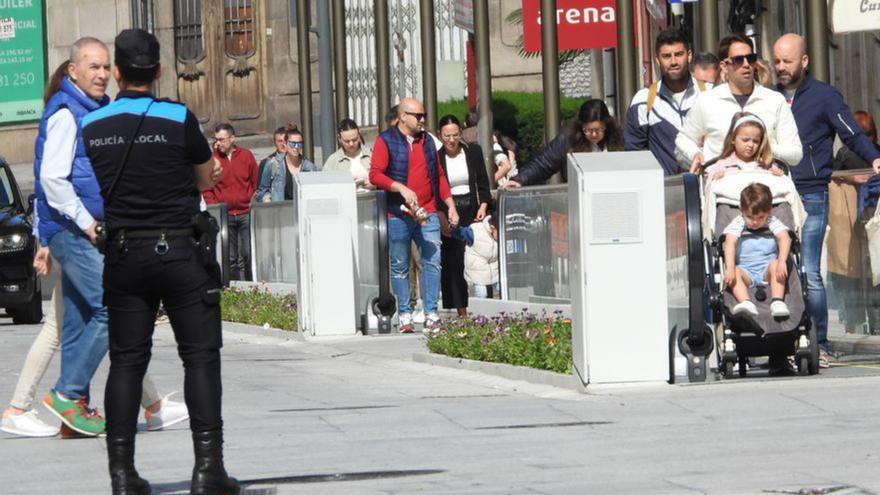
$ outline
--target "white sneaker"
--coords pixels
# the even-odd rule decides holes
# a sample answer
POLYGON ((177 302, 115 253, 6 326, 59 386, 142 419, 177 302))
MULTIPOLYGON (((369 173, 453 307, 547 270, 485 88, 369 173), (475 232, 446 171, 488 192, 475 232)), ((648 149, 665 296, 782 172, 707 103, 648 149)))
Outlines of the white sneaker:
POLYGON ((440 328, 439 327, 441 322, 439 314, 435 312, 427 313, 424 326, 424 330, 428 331, 440 328))
POLYGON ((790 312, 787 306, 784 301, 780 300, 776 300, 771 302, 770 308, 771 310, 771 315, 775 318, 784 318, 790 316, 790 312))
POLYGON ((417 309, 413 314, 412 319, 414 323, 420 324, 424 324, 426 320, 426 316, 424 311, 420 309, 417 309))
POLYGON ((757 317, 758 313, 757 309, 754 303, 750 300, 746 300, 739 303, 733 308, 732 312, 734 315, 738 315, 742 313, 747 313, 752 316, 757 317))
POLYGON ((15 435, 26 437, 50 437, 58 435, 59 428, 48 425, 39 419, 35 410, 30 410, 24 413, 15 415, 9 414, 3 417, 0 423, 0 430, 15 435))
POLYGON ((148 431, 154 431, 163 429, 179 423, 188 419, 189 415, 186 405, 183 403, 172 401, 167 398, 174 394, 173 392, 164 397, 161 401, 161 406, 159 411, 152 414, 149 410, 145 410, 145 415, 148 431))

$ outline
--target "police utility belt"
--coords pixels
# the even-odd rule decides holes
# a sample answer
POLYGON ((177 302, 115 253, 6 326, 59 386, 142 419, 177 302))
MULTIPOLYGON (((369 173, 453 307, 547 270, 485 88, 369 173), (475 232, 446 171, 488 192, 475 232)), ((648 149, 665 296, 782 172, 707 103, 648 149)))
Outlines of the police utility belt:
POLYGON ((109 244, 116 247, 119 252, 126 252, 128 240, 147 239, 155 239, 154 253, 162 257, 170 251, 169 238, 190 238, 194 241, 203 264, 208 264, 215 261, 216 237, 219 231, 219 226, 216 220, 206 212, 201 212, 193 217, 193 227, 183 228, 137 229, 119 229, 108 233, 105 223, 99 223, 96 229, 97 238, 96 245, 100 253, 105 255, 109 244))

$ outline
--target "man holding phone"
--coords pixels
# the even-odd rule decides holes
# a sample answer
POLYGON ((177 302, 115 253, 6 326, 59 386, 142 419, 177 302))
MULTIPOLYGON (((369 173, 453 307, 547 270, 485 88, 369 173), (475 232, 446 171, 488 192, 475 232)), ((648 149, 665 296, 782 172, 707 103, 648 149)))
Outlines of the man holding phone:
POLYGON ((215 187, 202 192, 206 204, 226 203, 228 211, 229 260, 232 280, 250 280, 250 242, 249 221, 250 203, 255 193, 258 180, 258 167, 255 159, 250 150, 235 145, 235 131, 231 124, 221 123, 216 126, 213 146, 215 158, 221 163, 223 170, 221 179, 215 187))

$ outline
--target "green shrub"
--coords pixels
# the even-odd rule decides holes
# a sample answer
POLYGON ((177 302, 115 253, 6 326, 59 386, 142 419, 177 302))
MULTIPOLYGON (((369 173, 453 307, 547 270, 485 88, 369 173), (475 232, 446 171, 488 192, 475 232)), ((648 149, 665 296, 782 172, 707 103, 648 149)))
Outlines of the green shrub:
POLYGON ((263 326, 268 323, 269 327, 290 331, 297 331, 297 304, 294 294, 272 294, 256 285, 246 289, 229 288, 222 293, 221 302, 222 319, 226 321, 263 326))
MULTIPOLYGON (((495 92, 492 95, 493 127, 516 141, 520 149, 517 158, 518 165, 522 167, 541 149, 544 143, 544 110, 543 93, 495 92)), ((467 102, 464 98, 438 103, 438 117, 448 114, 456 115, 463 123, 468 110, 467 102)), ((563 97, 560 102, 561 114, 564 121, 568 121, 575 117, 580 106, 586 100, 579 98, 567 98, 563 97)))
POLYGON ((525 313, 519 314, 503 314, 493 318, 481 316, 448 322, 435 333, 429 335, 427 344, 430 351, 451 357, 524 366, 567 374, 571 373, 572 360, 571 321, 556 314, 539 316, 525 313))

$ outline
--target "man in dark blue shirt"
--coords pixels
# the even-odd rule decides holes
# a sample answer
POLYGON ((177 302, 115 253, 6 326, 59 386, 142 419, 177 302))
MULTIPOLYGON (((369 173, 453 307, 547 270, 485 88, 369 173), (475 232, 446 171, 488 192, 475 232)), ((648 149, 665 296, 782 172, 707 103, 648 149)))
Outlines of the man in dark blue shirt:
POLYGON ((803 158, 799 165, 792 168, 791 174, 808 215, 802 231, 802 250, 807 271, 807 310, 814 320, 820 347, 820 367, 828 368, 827 337, 828 314, 825 290, 820 271, 821 252, 828 220, 828 186, 832 172, 834 136, 839 136, 846 146, 871 165, 875 171, 880 170, 880 153, 858 124, 839 91, 834 87, 816 80, 806 71, 809 61, 804 38, 795 34, 785 34, 774 44, 774 63, 779 81, 776 89, 785 96, 791 107, 803 147, 803 158))

